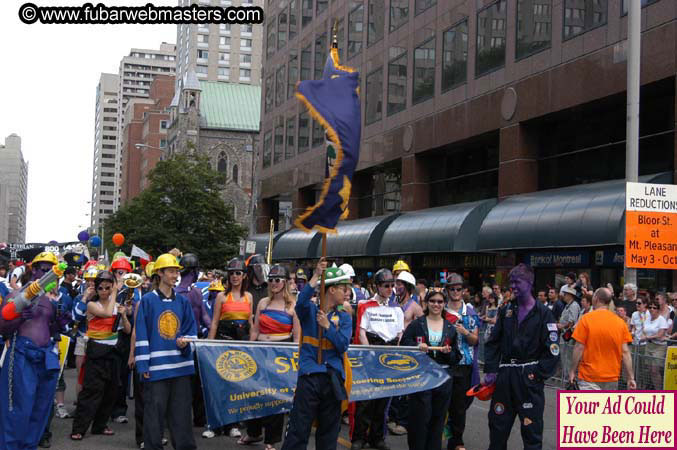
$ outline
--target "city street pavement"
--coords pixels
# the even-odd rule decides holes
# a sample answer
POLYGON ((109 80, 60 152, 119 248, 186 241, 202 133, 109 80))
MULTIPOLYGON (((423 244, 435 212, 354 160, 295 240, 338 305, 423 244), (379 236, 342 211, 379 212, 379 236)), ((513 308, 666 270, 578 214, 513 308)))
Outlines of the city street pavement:
MULTIPOLYGON (((100 450, 131 449, 135 448, 133 413, 134 401, 128 399, 130 423, 126 424, 111 423, 110 427, 116 432, 115 436, 93 436, 88 433, 83 441, 71 441, 69 437, 72 425, 72 419, 62 419, 54 418, 52 426, 53 437, 52 442, 52 448, 59 450, 100 450)), ((487 418, 489 403, 475 400, 468 412, 465 436, 465 443, 468 450, 486 449, 488 445, 488 433, 487 418)), ((555 449, 555 433, 556 419, 555 415, 556 399, 556 390, 546 386, 546 408, 543 449, 550 450, 555 449)), ((227 450, 248 448, 236 444, 236 440, 228 437, 218 437, 208 440, 201 437, 202 429, 194 428, 196 445, 199 449, 212 450, 227 450)), ((67 387, 66 399, 69 410, 73 408, 75 393, 75 369, 66 369, 66 376, 67 387)), ((518 449, 523 448, 519 429, 519 424, 516 420, 508 445, 508 449, 518 449)), ((388 436, 387 441, 392 450, 407 450, 406 436, 388 436)), ((347 439, 347 425, 342 428, 339 450, 349 447, 347 439)), ((253 449, 264 449, 263 445, 247 446, 253 449)), ((308 448, 315 450, 313 437, 308 448)), ((168 443, 167 450, 173 448, 168 443)))

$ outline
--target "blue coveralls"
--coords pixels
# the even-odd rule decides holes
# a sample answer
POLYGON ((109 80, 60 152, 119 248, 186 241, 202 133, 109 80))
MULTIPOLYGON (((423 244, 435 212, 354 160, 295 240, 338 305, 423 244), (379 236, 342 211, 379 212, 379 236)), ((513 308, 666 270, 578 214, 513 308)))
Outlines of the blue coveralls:
POLYGON ((59 369, 58 351, 52 341, 45 347, 38 347, 28 338, 17 335, 14 348, 10 343, 0 374, 0 407, 2 412, 0 416, 0 448, 4 450, 36 449, 50 415, 54 399, 59 369), (12 398, 12 409, 10 412, 10 389, 9 384, 10 366, 13 366, 11 394, 12 398), (14 353, 12 361, 12 350, 14 353))
POLYGON ((299 374, 293 404, 288 423, 282 450, 298 450, 307 448, 313 421, 318 420, 315 448, 326 450, 336 449, 341 417, 341 401, 348 399, 343 385, 345 377, 343 357, 348 348, 352 329, 352 319, 346 312, 334 310, 328 313, 330 325, 328 330, 324 330, 321 342, 322 348, 322 364, 317 363, 319 327, 316 318, 318 307, 310 301, 314 290, 307 284, 299 294, 295 309, 302 328, 303 335, 299 359, 299 374))
POLYGON ((507 444, 516 414, 520 419, 524 450, 542 449, 543 418, 544 406, 544 380, 554 374, 559 358, 558 334, 555 321, 548 307, 537 301, 522 322, 518 324, 518 304, 512 303, 499 309, 497 321, 485 346, 485 373, 497 373, 496 389, 492 396, 489 414, 490 450, 507 450, 507 444))

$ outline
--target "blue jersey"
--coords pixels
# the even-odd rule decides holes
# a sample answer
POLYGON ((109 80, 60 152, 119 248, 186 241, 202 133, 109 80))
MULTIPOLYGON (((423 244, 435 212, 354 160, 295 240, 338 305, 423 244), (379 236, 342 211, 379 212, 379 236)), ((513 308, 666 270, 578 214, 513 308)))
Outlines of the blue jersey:
POLYGON ((315 290, 307 284, 299 294, 295 309, 302 328, 302 342, 299 360, 299 375, 327 372, 327 367, 331 367, 339 373, 345 381, 344 363, 343 357, 349 346, 352 329, 352 319, 346 312, 334 310, 329 312, 328 316, 330 324, 328 329, 323 331, 323 336, 321 341, 322 349, 322 364, 318 364, 317 357, 319 344, 318 337, 319 328, 316 318, 318 306, 310 301, 315 290))
POLYGON ((197 330, 194 315, 189 301, 181 295, 176 294, 173 289, 171 295, 168 299, 159 289, 145 294, 139 304, 137 313, 136 330, 135 359, 138 373, 150 373, 149 381, 153 381, 195 374, 192 351, 190 344, 179 350, 176 341, 178 337, 197 338, 197 330))
POLYGON ((65 287, 61 286, 58 290, 61 295, 58 301, 58 305, 62 311, 68 311, 68 312, 72 311, 73 305, 74 303, 72 298, 69 294, 69 290, 65 287))

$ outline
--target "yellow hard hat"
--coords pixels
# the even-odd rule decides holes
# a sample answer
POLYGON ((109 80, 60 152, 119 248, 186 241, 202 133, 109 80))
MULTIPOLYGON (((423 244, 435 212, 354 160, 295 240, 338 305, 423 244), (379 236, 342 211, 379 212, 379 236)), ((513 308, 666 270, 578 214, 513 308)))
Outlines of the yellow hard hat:
POLYGON ((180 270, 184 268, 178 263, 177 259, 173 254, 166 253, 159 256, 155 262, 154 269, 154 273, 162 269, 169 268, 176 268, 180 270))
POLYGON ((50 263, 54 265, 58 264, 58 260, 55 254, 51 252, 41 252, 33 259, 31 264, 35 264, 41 262, 45 262, 50 263))
POLYGON ((107 270, 107 266, 104 264, 97 264, 96 266, 97 270, 102 271, 103 271, 107 270))
POLYGON ((409 267, 407 263, 406 262, 402 260, 398 260, 394 265, 393 267, 393 271, 404 271, 411 272, 409 267))
POLYGON ((155 262, 154 262, 150 261, 152 262, 147 263, 145 267, 145 273, 148 278, 149 278, 154 274, 155 266, 155 262))
POLYGON ((97 278, 96 277, 99 272, 99 269, 95 266, 91 266, 85 271, 83 278, 86 280, 97 278))
POLYGON ((225 291, 225 289, 223 286, 221 281, 219 280, 214 280, 216 281, 212 281, 209 286, 208 291, 225 291))

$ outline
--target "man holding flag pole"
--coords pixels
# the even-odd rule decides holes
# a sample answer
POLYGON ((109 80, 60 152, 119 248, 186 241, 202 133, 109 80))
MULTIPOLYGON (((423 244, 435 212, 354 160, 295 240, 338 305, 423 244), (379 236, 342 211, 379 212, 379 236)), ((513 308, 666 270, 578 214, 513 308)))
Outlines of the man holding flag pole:
POLYGON ((296 96, 308 110, 311 116, 323 126, 328 141, 326 175, 318 202, 296 220, 295 225, 308 232, 314 229, 322 233, 322 257, 310 282, 299 294, 296 309, 302 328, 299 375, 283 450, 306 449, 313 420, 317 418, 319 423, 316 435, 316 448, 335 449, 340 425, 342 401, 347 401, 351 384, 350 369, 346 356, 352 330, 352 320, 349 314, 335 308, 343 302, 345 289, 350 286, 350 278, 339 269, 334 268, 326 269, 326 247, 327 233, 335 233, 339 218, 347 217, 352 178, 358 161, 361 131, 361 118, 359 93, 359 73, 338 63, 337 20, 334 25, 332 47, 321 79, 298 82, 296 96), (320 308, 309 301, 320 278, 320 308))

